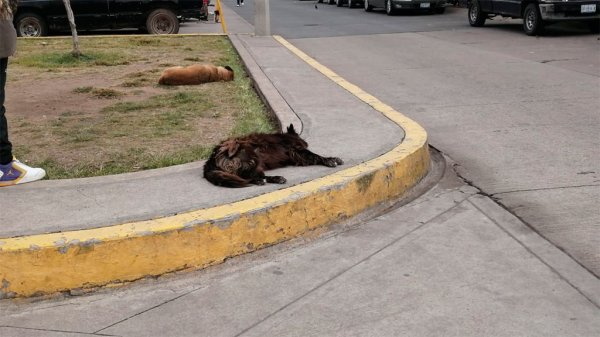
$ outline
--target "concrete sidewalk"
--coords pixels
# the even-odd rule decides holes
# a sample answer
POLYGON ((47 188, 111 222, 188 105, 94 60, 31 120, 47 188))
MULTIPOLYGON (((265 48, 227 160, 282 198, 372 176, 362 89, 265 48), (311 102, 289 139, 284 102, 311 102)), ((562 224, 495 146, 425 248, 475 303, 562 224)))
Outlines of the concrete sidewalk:
MULTIPOLYGON (((119 289, 106 289, 87 295, 33 302, 28 300, 0 302, 0 335, 9 337, 32 336, 191 336, 508 336, 598 336, 600 332, 600 285, 595 277, 492 201, 458 179, 452 170, 447 169, 443 178, 427 193, 409 204, 362 224, 338 225, 320 236, 303 237, 231 260, 206 270, 148 279, 119 289)), ((443 165, 437 165, 430 178, 437 180, 443 165)))
MULTIPOLYGON (((326 231, 318 229, 284 243, 229 260, 220 265, 193 272, 178 272, 156 278, 148 278, 116 289, 106 288, 87 294, 85 290, 75 290, 70 293, 79 296, 57 295, 53 298, 0 300, 0 335, 9 337, 34 336, 432 336, 600 336, 600 281, 577 263, 479 191, 459 179, 437 154, 432 170, 420 188, 434 187, 408 204, 368 221, 339 222, 326 231)), ((402 130, 351 94, 301 62, 271 38, 260 38, 235 33, 231 38, 249 67, 257 66, 279 96, 268 103, 286 105, 303 122, 303 134, 316 151, 340 156, 354 165, 387 151, 404 138, 402 130), (358 134, 370 144, 355 143, 358 134)), ((186 167, 167 169, 188 174, 181 176, 182 182, 203 184, 200 174, 194 174, 201 164, 196 163, 186 167)), ((307 170, 292 169, 282 173, 298 182, 328 174, 329 169, 317 170, 316 176, 306 176, 307 170)), ((247 28, 243 21, 225 8, 228 24, 247 28)), ((145 186, 161 175, 154 171, 140 181, 140 186, 145 186)), ((44 189, 39 185, 31 184, 31 189, 44 189)))
MULTIPOLYGON (((219 263, 226 259, 292 238, 306 231, 346 219, 401 195, 418 182, 426 173, 430 163, 425 131, 417 124, 318 65, 309 63, 311 59, 279 37, 257 37, 247 34, 231 34, 230 39, 242 58, 260 93, 284 126, 294 123, 315 153, 343 158, 345 164, 334 169, 320 166, 284 168, 271 173, 285 176, 289 182, 284 185, 272 184, 242 189, 229 189, 213 186, 202 178, 200 162, 168 168, 113 176, 57 181, 52 180, 4 188, 0 195, 0 204, 11 204, 0 213, 0 277, 3 281, 0 291, 0 298, 22 297, 126 282, 188 268, 200 268, 219 263)), ((225 10, 229 27, 248 28, 239 17, 225 10)))

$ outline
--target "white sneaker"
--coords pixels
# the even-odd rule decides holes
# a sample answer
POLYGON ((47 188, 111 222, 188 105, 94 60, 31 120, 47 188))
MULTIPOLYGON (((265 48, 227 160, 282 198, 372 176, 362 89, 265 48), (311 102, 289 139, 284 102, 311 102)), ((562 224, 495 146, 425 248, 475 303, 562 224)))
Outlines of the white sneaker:
POLYGON ((236 4, 236 7, 240 7, 240 5, 238 4, 236 4))
POLYGON ((13 161, 5 165, 0 165, 0 187, 26 183, 36 181, 41 179, 45 177, 46 173, 44 169, 38 168, 33 168, 26 165, 14 158, 13 161))

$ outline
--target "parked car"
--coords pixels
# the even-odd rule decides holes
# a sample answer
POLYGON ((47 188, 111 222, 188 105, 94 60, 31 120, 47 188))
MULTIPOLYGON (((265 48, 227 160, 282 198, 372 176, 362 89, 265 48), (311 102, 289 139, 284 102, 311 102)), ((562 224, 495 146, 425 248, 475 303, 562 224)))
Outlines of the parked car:
POLYGON ((544 32, 544 27, 548 24, 563 21, 572 20, 576 20, 585 22, 593 33, 600 33, 600 0, 518 0, 514 1, 500 0, 469 0, 468 7, 468 19, 471 26, 479 27, 484 25, 486 19, 498 15, 505 17, 518 18, 523 18, 523 29, 527 35, 538 35, 544 32))
MULTIPOLYGON (((78 30, 114 29, 129 28, 138 28, 151 34, 176 34, 179 30, 179 21, 186 18, 202 18, 206 15, 206 11, 203 7, 203 1, 199 0, 141 0, 137 1, 125 0, 69 0, 75 17, 75 22, 78 30)), ((14 23, 18 36, 34 37, 47 35, 51 31, 69 31, 70 29, 65 8, 62 0, 21 0, 18 5, 14 23)))
POLYGON ((356 6, 361 6, 364 4, 364 0, 319 0, 318 2, 320 3, 325 2, 329 4, 334 4, 338 7, 345 5, 343 4, 347 4, 349 8, 352 8, 356 6))
POLYGON ((373 10, 375 8, 384 8, 389 16, 396 13, 400 10, 425 10, 432 13, 436 13, 440 14, 445 12, 446 0, 364 0, 364 10, 368 12, 373 10))

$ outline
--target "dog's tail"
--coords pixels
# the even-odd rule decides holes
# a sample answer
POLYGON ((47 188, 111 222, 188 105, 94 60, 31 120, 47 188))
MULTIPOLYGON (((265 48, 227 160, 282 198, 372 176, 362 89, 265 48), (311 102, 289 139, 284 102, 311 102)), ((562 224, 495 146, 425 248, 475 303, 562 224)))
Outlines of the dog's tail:
POLYGON ((243 187, 250 185, 250 180, 244 179, 236 175, 224 171, 216 170, 204 172, 204 176, 207 180, 213 184, 218 186, 238 188, 243 187))

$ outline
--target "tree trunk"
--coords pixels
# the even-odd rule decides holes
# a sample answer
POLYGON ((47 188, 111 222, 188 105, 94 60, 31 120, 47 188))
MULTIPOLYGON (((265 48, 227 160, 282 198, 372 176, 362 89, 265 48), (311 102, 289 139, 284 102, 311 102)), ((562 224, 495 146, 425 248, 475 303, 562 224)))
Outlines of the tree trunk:
POLYGON ((70 0, 63 0, 67 14, 72 34, 73 42, 73 46, 72 55, 77 58, 81 56, 81 54, 79 46, 79 41, 74 18, 73 12, 70 5, 70 0))

